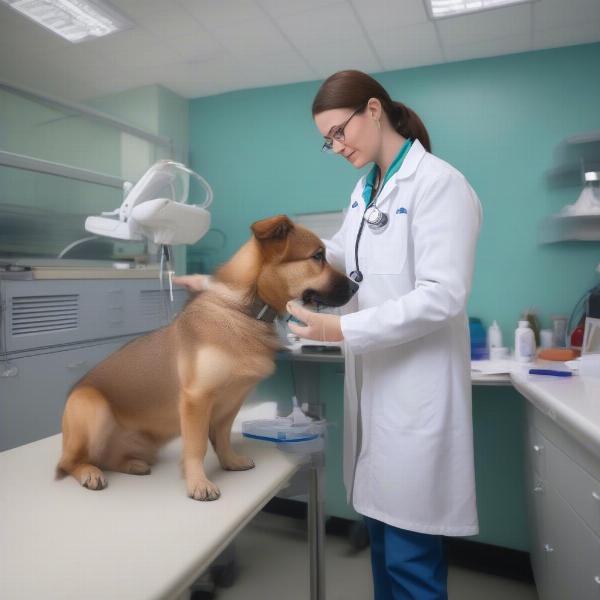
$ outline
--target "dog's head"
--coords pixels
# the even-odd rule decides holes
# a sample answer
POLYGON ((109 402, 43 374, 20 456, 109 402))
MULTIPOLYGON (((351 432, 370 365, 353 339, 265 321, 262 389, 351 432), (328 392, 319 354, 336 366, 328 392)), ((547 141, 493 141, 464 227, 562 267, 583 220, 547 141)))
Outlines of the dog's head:
POLYGON ((324 244, 315 234, 306 228, 295 224, 284 214, 254 222, 251 228, 259 247, 262 261, 256 282, 258 294, 262 300, 283 313, 287 301, 294 299, 300 299, 306 303, 314 305, 339 306, 346 304, 358 289, 358 285, 342 273, 335 269, 328 263, 324 244))

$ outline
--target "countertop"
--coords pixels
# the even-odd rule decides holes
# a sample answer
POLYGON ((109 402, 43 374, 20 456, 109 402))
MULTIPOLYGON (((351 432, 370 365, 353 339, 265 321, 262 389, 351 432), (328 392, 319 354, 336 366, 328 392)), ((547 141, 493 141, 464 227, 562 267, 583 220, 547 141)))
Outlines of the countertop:
MULTIPOLYGON (((278 354, 278 358, 282 360, 291 360, 301 362, 327 364, 343 364, 344 360, 343 351, 340 344, 329 342, 325 343, 321 342, 297 342, 287 346, 286 349, 278 354), (302 350, 302 345, 308 344, 312 345, 339 348, 339 352, 307 352, 302 350)), ((484 374, 471 371, 471 380, 473 385, 484 386, 511 386, 511 381, 508 373, 492 374, 484 374)))
POLYGON ((525 372, 512 372, 511 377, 512 385, 539 410, 572 435, 598 457, 600 457, 600 378, 575 375, 569 378, 560 378, 532 375, 525 372))

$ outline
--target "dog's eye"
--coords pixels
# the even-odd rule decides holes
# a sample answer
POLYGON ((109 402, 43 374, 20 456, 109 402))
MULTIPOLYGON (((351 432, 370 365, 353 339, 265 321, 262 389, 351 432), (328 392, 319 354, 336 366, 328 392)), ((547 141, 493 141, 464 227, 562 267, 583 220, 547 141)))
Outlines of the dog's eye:
POLYGON ((320 262, 324 262, 325 258, 325 255, 323 250, 320 250, 312 256, 312 258, 320 262))

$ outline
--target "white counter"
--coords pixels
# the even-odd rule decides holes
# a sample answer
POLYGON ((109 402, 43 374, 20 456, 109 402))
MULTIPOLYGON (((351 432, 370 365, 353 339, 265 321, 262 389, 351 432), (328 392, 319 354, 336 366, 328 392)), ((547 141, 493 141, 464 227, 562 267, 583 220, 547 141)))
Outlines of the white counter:
POLYGON ((564 378, 531 375, 514 371, 511 375, 511 381, 515 388, 543 413, 567 431, 597 456, 600 457, 600 378, 576 376, 564 378))
MULTIPOLYGON (((340 352, 302 352, 302 346, 305 342, 297 342, 287 346, 285 351, 280 352, 277 359, 284 360, 288 359, 297 362, 321 364, 344 364, 344 356, 341 344, 332 342, 314 342, 315 345, 339 348, 340 352)), ((482 386, 511 386, 510 376, 507 374, 493 374, 487 375, 471 371, 471 380, 473 385, 482 386)))
POLYGON ((108 600, 163 599, 176 597, 190 585, 254 515, 266 504, 297 470, 297 462, 271 445, 234 437, 234 447, 254 458, 257 467, 248 471, 226 472, 220 468, 211 448, 205 463, 207 475, 221 488, 221 499, 211 502, 201 502, 188 499, 180 468, 180 438, 166 446, 150 476, 135 476, 108 472, 109 487, 102 491, 92 491, 81 487, 72 477, 59 481, 53 479, 55 466, 60 455, 61 434, 0 453, 0 597, 12 600, 40 598, 67 600, 108 600))

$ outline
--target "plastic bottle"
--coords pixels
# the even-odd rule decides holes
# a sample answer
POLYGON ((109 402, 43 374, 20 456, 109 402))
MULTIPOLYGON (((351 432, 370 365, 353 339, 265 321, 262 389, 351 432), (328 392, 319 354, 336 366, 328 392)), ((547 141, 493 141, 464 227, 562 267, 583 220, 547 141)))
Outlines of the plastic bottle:
POLYGON ((535 353, 535 339, 533 330, 529 327, 529 322, 525 320, 518 321, 518 327, 515 331, 515 359, 521 362, 530 362, 533 360, 535 353))
POLYGON ((495 319, 492 324, 488 329, 487 336, 487 341, 488 353, 491 359, 493 348, 498 348, 502 347, 502 333, 500 327, 495 319))
POLYGON ((471 360, 479 360, 486 359, 488 356, 486 344, 486 337, 485 330, 479 318, 471 317, 469 319, 470 340, 471 352, 471 360))
POLYGON ((549 329, 540 329, 540 348, 549 348, 553 346, 553 342, 554 336, 553 330, 549 329))
POLYGON ((553 325, 553 345, 556 347, 566 347, 566 341, 567 317, 563 315, 553 315, 551 318, 553 325))

